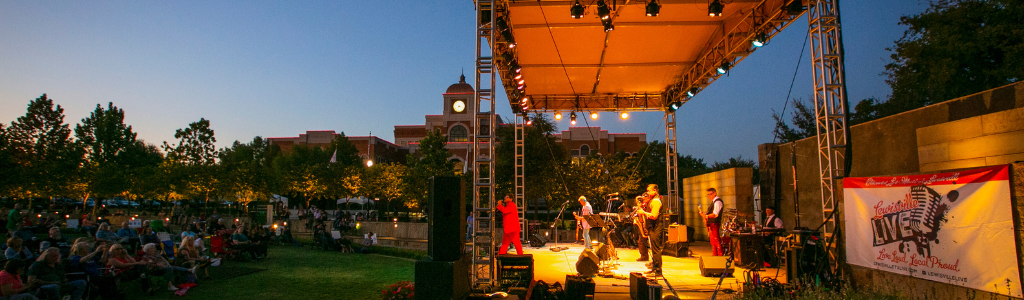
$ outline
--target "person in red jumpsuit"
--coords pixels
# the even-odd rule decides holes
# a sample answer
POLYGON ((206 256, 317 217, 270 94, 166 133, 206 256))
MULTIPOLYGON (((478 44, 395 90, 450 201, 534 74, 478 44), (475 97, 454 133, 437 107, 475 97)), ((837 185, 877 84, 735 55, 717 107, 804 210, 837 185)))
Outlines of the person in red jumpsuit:
POLYGON ((510 243, 513 243, 516 249, 517 255, 523 255, 523 252, 520 237, 521 228, 516 204, 511 195, 506 194, 504 200, 497 205, 497 210, 503 213, 503 236, 499 254, 506 255, 510 243))

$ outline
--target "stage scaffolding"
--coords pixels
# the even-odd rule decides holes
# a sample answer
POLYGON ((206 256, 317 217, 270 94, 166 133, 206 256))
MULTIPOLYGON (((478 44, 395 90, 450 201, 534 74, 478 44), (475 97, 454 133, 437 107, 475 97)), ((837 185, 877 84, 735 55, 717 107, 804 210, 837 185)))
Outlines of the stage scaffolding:
POLYGON ((758 48, 750 45, 753 38, 769 40, 807 12, 814 73, 815 107, 818 130, 820 181, 825 233, 831 244, 832 258, 835 263, 836 240, 832 235, 838 215, 831 219, 846 171, 844 158, 849 158, 846 91, 838 6, 838 0, 736 0, 729 3, 722 18, 708 19, 668 14, 699 9, 705 1, 685 0, 661 0, 662 16, 644 19, 642 11, 644 2, 604 0, 612 5, 609 19, 623 31, 605 31, 599 35, 593 30, 602 28, 589 3, 584 20, 570 20, 568 11, 573 1, 557 0, 518 1, 504 0, 476 0, 476 59, 477 117, 474 122, 474 221, 472 280, 475 285, 493 285, 495 280, 494 262, 496 235, 494 176, 495 84, 499 76, 516 118, 514 194, 523 226, 523 241, 527 232, 523 138, 526 113, 613 111, 617 112, 658 111, 665 113, 667 187, 662 187, 670 200, 665 203, 673 213, 680 213, 677 162, 676 117, 669 104, 683 105, 758 48), (522 67, 522 74, 533 86, 517 87, 513 66, 522 67), (603 45, 592 43, 590 48, 577 47, 602 37, 603 45), (588 57, 596 60, 580 62, 588 57), (725 65, 725 72, 717 71, 725 65))

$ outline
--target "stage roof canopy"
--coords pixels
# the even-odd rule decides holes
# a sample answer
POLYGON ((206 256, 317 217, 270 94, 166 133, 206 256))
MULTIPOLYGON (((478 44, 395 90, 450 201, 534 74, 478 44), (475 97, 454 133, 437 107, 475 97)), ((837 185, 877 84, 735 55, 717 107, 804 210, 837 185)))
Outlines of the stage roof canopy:
POLYGON ((577 110, 597 111, 664 110, 671 103, 682 104, 721 75, 717 68, 727 65, 726 70, 757 49, 752 41, 759 40, 765 42, 805 12, 799 1, 791 6, 789 0, 735 0, 719 2, 725 4, 720 16, 709 16, 709 4, 714 0, 659 0, 660 10, 658 16, 646 16, 649 1, 603 0, 610 13, 609 21, 602 21, 599 12, 600 0, 580 0, 585 10, 581 19, 571 17, 571 9, 576 1, 552 0, 520 1, 496 0, 495 63, 515 112, 525 106, 529 112, 543 112, 577 110), (520 65, 524 88, 520 91, 510 65, 520 65), (610 22, 615 30, 606 31, 604 22, 610 22), (516 43, 510 48, 509 38, 516 43))

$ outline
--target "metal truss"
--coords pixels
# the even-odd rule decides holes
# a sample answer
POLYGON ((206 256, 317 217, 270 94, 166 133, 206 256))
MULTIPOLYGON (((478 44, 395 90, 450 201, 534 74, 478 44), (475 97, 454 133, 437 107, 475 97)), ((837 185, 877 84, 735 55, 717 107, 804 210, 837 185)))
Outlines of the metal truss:
POLYGON ((661 94, 607 94, 607 95, 595 94, 591 95, 530 95, 533 106, 529 111, 538 113, 579 110, 594 111, 613 111, 617 112, 626 111, 664 111, 663 98, 661 94))
MULTIPOLYGON (((809 35, 813 68, 814 94, 814 104, 816 119, 822 209, 824 221, 823 232, 827 240, 832 240, 838 214, 832 214, 838 209, 837 200, 842 190, 842 180, 845 176, 846 153, 849 139, 847 118, 848 114, 843 52, 838 0, 811 0, 808 9, 809 35)), ((829 249, 834 261, 836 258, 834 249, 829 249)), ((836 245, 835 241, 831 241, 830 245, 836 245)))
POLYGON ((516 116, 514 144, 515 152, 514 156, 515 164, 515 174, 514 178, 515 182, 514 193, 515 201, 517 204, 518 212, 521 222, 521 241, 527 241, 528 229, 528 221, 526 218, 526 213, 527 204, 525 200, 525 150, 524 146, 526 119, 526 114, 520 114, 516 116))
POLYGON ((495 89, 496 73, 492 49, 496 49, 495 24, 497 9, 493 0, 476 0, 476 69, 475 73, 476 101, 472 138, 473 148, 473 199, 474 233, 472 237, 472 261, 470 277, 475 285, 486 285, 493 286, 495 279, 495 214, 494 158, 495 124, 495 89))
POLYGON ((786 11, 786 4, 776 5, 768 5, 768 1, 761 1, 750 11, 739 22, 727 31, 721 33, 717 41, 707 46, 707 50, 703 51, 704 55, 697 60, 692 67, 680 75, 680 80, 666 88, 666 100, 663 105, 677 101, 685 103, 702 89, 709 85, 722 75, 715 70, 724 63, 734 66, 757 49, 749 42, 756 36, 762 33, 766 35, 768 41, 802 15, 803 12, 792 14, 786 11))
POLYGON ((678 180, 678 167, 677 162, 678 158, 677 151, 676 118, 675 112, 666 111, 665 123, 666 135, 666 164, 667 186, 665 190, 668 199, 663 200, 663 205, 667 205, 671 212, 680 213, 679 207, 678 180))

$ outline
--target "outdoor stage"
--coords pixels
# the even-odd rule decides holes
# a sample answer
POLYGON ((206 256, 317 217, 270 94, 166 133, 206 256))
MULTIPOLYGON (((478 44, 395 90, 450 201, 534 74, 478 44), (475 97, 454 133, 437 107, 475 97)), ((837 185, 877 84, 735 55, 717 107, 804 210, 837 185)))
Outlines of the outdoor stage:
MULTIPOLYGON (((663 255, 663 274, 682 299, 709 299, 718 282, 718 278, 703 277, 700 273, 699 264, 699 256, 711 256, 711 245, 706 242, 695 242, 690 245, 693 257, 679 258, 663 255)), ((548 250, 556 245, 548 242, 543 248, 524 247, 524 253, 532 254, 534 258, 534 279, 549 283, 560 282, 564 287, 566 274, 576 274, 575 264, 584 247, 580 244, 561 243, 556 246, 566 246, 570 249, 557 252, 548 250)), ((617 249, 619 266, 612 271, 626 275, 626 279, 608 278, 595 276, 595 299, 630 299, 628 273, 633 272, 646 272, 645 262, 637 262, 640 253, 635 249, 617 249)), ((739 291, 744 283, 743 276, 745 269, 735 267, 734 276, 725 278, 718 296, 721 300, 731 297, 724 290, 739 291)), ((779 281, 785 283, 785 269, 767 268, 761 272, 761 277, 778 277, 779 281)), ((672 295, 663 282, 659 280, 664 289, 661 295, 672 295)))

